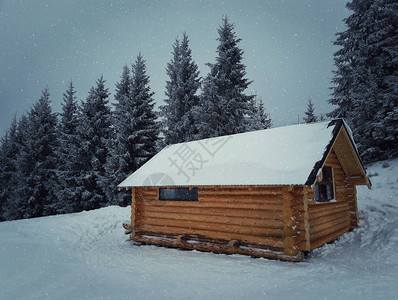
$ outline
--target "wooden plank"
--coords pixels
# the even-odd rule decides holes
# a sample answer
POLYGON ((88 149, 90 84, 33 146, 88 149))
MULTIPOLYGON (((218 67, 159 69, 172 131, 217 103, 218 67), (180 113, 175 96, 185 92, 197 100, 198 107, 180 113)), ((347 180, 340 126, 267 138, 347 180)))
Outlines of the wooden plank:
POLYGON ((296 256, 288 256, 280 253, 258 249, 254 249, 237 247, 230 247, 226 245, 217 244, 213 243, 206 244, 202 243, 192 243, 188 242, 180 243, 176 241, 172 240, 154 238, 144 237, 140 237, 134 238, 135 241, 140 242, 146 244, 162 246, 164 247, 181 248, 192 250, 196 250, 200 251, 217 253, 222 254, 235 254, 248 255, 254 257, 261 257, 271 259, 282 260, 286 261, 295 262, 302 261, 303 258, 302 255, 297 254, 296 256))
POLYGON ((165 219, 180 220, 202 221, 221 224, 241 225, 248 226, 263 227, 281 229, 283 228, 283 224, 282 220, 268 219, 264 218, 242 217, 231 217, 223 215, 218 216, 186 213, 185 214, 179 213, 161 212, 157 212, 143 211, 141 214, 142 217, 159 218, 165 219))
POLYGON ((210 238, 228 240, 234 239, 248 243, 253 243, 269 247, 278 248, 283 248, 283 243, 282 239, 273 237, 257 236, 253 235, 236 233, 224 232, 218 230, 207 230, 199 229, 183 228, 173 227, 159 226, 145 225, 141 225, 140 227, 142 231, 159 232, 181 235, 181 234, 196 235, 201 235, 210 238))
POLYGON ((188 228, 194 230, 209 230, 230 233, 228 232, 235 233, 246 234, 260 236, 265 236, 282 237, 283 235, 282 229, 261 227, 249 226, 241 225, 223 224, 207 222, 203 220, 201 221, 194 221, 170 219, 153 218, 145 217, 141 217, 141 223, 140 228, 146 229, 150 226, 162 226, 167 227, 188 228))

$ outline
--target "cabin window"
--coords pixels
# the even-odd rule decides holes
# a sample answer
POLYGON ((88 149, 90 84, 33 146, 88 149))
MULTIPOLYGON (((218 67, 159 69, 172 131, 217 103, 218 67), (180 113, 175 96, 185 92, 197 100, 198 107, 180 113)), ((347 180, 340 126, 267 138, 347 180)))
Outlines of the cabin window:
POLYGON ((159 188, 159 200, 168 201, 198 201, 198 188, 168 188, 170 189, 164 188, 159 188))
POLYGON ((320 182, 316 183, 315 188, 316 201, 321 202, 326 202, 332 200, 334 197, 333 175, 332 167, 323 167, 322 170, 322 179, 320 182))

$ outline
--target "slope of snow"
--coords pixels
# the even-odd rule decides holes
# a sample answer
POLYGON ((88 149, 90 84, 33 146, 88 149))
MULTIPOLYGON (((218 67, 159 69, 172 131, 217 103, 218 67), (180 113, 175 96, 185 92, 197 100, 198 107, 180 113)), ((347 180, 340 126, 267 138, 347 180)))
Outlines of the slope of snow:
POLYGON ((238 255, 221 255, 148 246, 135 246, 128 239, 120 225, 130 219, 130 208, 111 207, 82 213, 0 223, 0 299, 41 299, 47 296, 51 299, 143 299, 208 298, 245 299, 259 298, 276 299, 360 299, 395 298, 398 293, 398 159, 387 163, 380 162, 368 167, 374 189, 361 188, 358 192, 360 216, 361 220, 359 228, 342 236, 339 240, 315 250, 304 263, 291 263, 252 258, 238 255))
POLYGON ((337 126, 336 122, 329 126, 330 121, 316 123, 295 125, 255 131, 177 144, 166 147, 121 183, 119 187, 144 186, 219 185, 253 185, 276 184, 305 184, 316 162, 322 159, 327 146, 333 138, 333 129, 337 126))

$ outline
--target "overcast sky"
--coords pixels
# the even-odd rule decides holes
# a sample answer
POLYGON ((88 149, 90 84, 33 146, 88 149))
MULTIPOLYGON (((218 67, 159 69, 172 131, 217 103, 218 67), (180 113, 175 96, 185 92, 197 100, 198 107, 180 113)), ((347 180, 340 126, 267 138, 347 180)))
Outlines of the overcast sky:
POLYGON ((15 114, 19 116, 28 110, 41 95, 41 91, 45 86, 49 87, 54 111, 60 111, 62 96, 69 80, 73 80, 79 99, 84 99, 98 77, 103 74, 113 98, 115 83, 119 80, 123 65, 132 63, 140 51, 146 60, 155 100, 159 104, 163 102, 166 77, 165 66, 171 60, 172 43, 186 31, 189 35, 193 58, 199 66, 202 78, 210 69, 204 64, 215 61, 218 30, 223 15, 228 15, 235 26, 236 35, 243 40, 239 45, 244 51, 244 62, 247 67, 247 78, 253 81, 246 93, 257 93, 264 101, 266 109, 271 115, 275 126, 297 123, 297 113, 302 119, 309 96, 314 100, 317 114, 328 112, 333 108, 325 101, 329 98, 333 66, 333 54, 337 49, 333 44, 335 33, 345 30, 343 20, 349 13, 345 7, 346 0, 235 1, 199 0, 140 1, 70 0, 48 1, 0 0, 0 134, 4 134, 15 114))

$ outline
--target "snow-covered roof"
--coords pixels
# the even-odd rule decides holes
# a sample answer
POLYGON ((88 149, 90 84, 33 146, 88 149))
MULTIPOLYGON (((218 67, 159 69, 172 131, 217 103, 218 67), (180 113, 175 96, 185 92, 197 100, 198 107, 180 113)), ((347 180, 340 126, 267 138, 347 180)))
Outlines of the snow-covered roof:
POLYGON ((313 184, 318 171, 330 150, 334 139, 342 126, 348 126, 341 120, 330 121, 307 124, 302 124, 230 135, 172 145, 166 147, 121 183, 118 187, 151 186, 190 186, 213 185, 294 185, 313 184))

